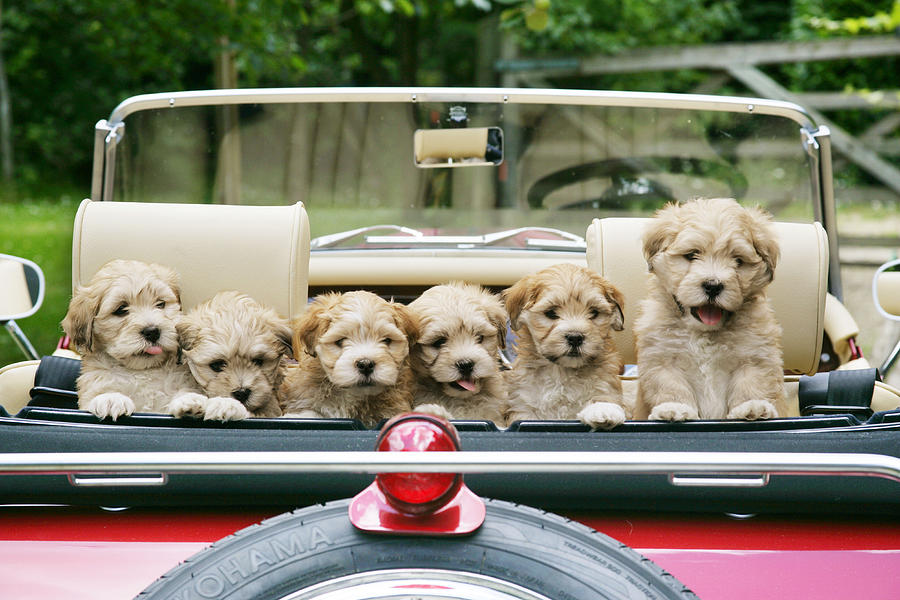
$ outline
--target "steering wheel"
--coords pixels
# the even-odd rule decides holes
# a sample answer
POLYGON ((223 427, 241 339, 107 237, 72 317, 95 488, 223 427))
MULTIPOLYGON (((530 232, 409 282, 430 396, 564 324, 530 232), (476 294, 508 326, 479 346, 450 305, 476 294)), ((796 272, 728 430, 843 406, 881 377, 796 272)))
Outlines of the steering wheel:
POLYGON ((748 186, 746 177, 729 164, 706 159, 667 156, 657 157, 650 156, 607 159, 564 168, 541 178, 532 185, 526 196, 529 208, 542 208, 545 198, 558 189, 580 182, 596 178, 611 178, 613 183, 600 198, 579 200, 556 208, 567 209, 595 207, 599 204, 609 208, 623 207, 635 200, 651 199, 660 204, 675 199, 672 189, 644 175, 653 173, 690 175, 722 181, 728 186, 732 197, 739 198, 746 193, 748 186))

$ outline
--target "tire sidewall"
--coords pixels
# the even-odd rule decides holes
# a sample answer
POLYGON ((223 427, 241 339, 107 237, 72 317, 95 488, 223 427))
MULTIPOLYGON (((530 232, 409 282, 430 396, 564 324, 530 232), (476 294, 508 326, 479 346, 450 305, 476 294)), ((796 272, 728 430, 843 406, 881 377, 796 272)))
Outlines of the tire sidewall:
POLYGON ((347 515, 347 499, 280 515, 241 531, 212 545, 169 572, 138 597, 143 599, 192 600, 226 599, 230 600, 277 599, 322 582, 362 572, 403 569, 429 569, 477 573, 510 582, 556 600, 608 598, 693 598, 680 583, 639 554, 606 536, 577 523, 530 508, 499 501, 488 501, 486 523, 473 535, 461 537, 420 537, 367 534, 354 528, 347 515))

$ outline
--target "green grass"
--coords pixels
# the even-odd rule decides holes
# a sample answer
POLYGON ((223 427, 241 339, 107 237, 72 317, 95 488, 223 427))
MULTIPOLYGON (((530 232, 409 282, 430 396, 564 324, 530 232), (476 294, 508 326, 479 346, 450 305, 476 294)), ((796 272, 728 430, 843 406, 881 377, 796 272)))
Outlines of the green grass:
MULTIPOLYGON (((0 201, 0 253, 15 255, 32 260, 40 266, 44 273, 47 285, 44 302, 40 310, 35 315, 16 321, 40 354, 51 354, 61 334, 60 323, 66 311, 71 292, 71 253, 73 221, 80 199, 75 193, 55 194, 36 195, 11 202, 0 201)), ((5 329, 0 334, 0 365, 25 360, 24 356, 5 329)))

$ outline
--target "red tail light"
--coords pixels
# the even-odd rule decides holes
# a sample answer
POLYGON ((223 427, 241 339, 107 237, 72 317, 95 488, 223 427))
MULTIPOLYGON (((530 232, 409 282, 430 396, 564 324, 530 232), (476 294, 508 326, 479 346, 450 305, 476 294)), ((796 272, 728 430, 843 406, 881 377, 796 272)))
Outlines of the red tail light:
MULTIPOLYGON (((383 532, 452 535, 468 533, 478 528, 484 520, 485 512, 484 503, 464 485, 462 475, 458 473, 381 473, 376 476, 375 482, 354 498, 350 506, 350 519, 355 526, 366 531, 383 532)), ((460 448, 458 433, 448 421, 429 414, 409 413, 390 419, 382 429, 376 442, 376 451, 403 452, 456 451, 460 448)))
MULTIPOLYGON (((385 473, 376 475, 376 483, 390 504, 400 511, 410 514, 420 514, 433 512, 448 502, 456 493, 462 483, 462 475, 453 473, 385 473)), ((396 417, 387 423, 382 430, 376 443, 376 451, 422 452, 433 451, 459 451, 459 437, 454 427, 448 422, 429 415, 408 414, 396 417)))

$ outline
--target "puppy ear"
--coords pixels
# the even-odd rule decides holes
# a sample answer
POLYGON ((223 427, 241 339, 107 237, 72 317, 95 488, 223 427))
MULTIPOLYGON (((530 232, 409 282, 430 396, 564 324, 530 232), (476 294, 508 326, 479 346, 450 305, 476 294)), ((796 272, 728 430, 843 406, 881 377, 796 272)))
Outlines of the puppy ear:
POLYGON ((679 204, 670 203, 658 210, 645 229, 642 238, 644 257, 648 265, 648 270, 653 271, 652 261, 657 254, 665 250, 674 239, 678 231, 678 216, 680 212, 679 204))
POLYGON ((612 330, 621 331, 624 329, 624 295, 615 287, 611 285, 607 285, 605 289, 605 294, 607 299, 613 306, 613 313, 611 323, 612 330))
POLYGON ((519 328, 518 320, 522 311, 536 299, 538 295, 538 291, 534 276, 529 275, 520 279, 512 286, 502 292, 501 296, 506 308, 510 321, 511 325, 514 330, 519 328))
POLYGON ((276 339, 280 346, 281 354, 290 357, 294 357, 293 344, 293 332, 288 321, 279 317, 271 322, 271 327, 275 334, 276 339))
POLYGON ((750 221, 748 228, 754 248, 766 266, 769 281, 773 280, 776 265, 780 257, 780 248, 772 222, 771 216, 761 208, 755 207, 747 210, 747 215, 750 221))
POLYGON ((75 291, 69 305, 68 310, 61 324, 64 332, 69 337, 76 348, 83 353, 93 351, 93 339, 92 332, 93 322, 99 310, 101 294, 94 294, 91 287, 79 286, 75 291))
POLYGON ((198 325, 186 318, 181 318, 176 324, 176 330, 180 347, 186 351, 190 351, 195 345, 200 335, 201 331, 198 325))
POLYGON ((497 330, 498 345, 502 349, 506 349, 506 336, 508 316, 503 304, 498 296, 486 291, 487 296, 484 303, 485 313, 489 321, 497 330))
POLYGON ((295 352, 295 358, 299 359, 299 348, 305 349, 307 353, 314 357, 316 356, 315 347, 319 336, 326 331, 331 321, 327 316, 328 311, 340 301, 340 294, 335 293, 317 296, 299 319, 294 322, 292 347, 295 352))
POLYGON ((395 323, 407 337, 410 348, 414 346, 418 339, 420 331, 420 322, 418 314, 412 309, 405 305, 392 301, 390 304, 394 312, 394 317, 395 323))
POLYGON ((157 277, 158 277, 168 285, 173 292, 179 304, 181 304, 181 293, 179 277, 175 270, 167 266, 154 263, 148 265, 157 277))
POLYGON ((295 357, 299 359, 299 349, 302 348, 309 354, 314 357, 316 356, 315 348, 318 337, 327 327, 327 322, 323 322, 324 317, 322 317, 324 310, 321 306, 310 305, 301 318, 295 321, 292 338, 292 347, 296 350, 295 357))

